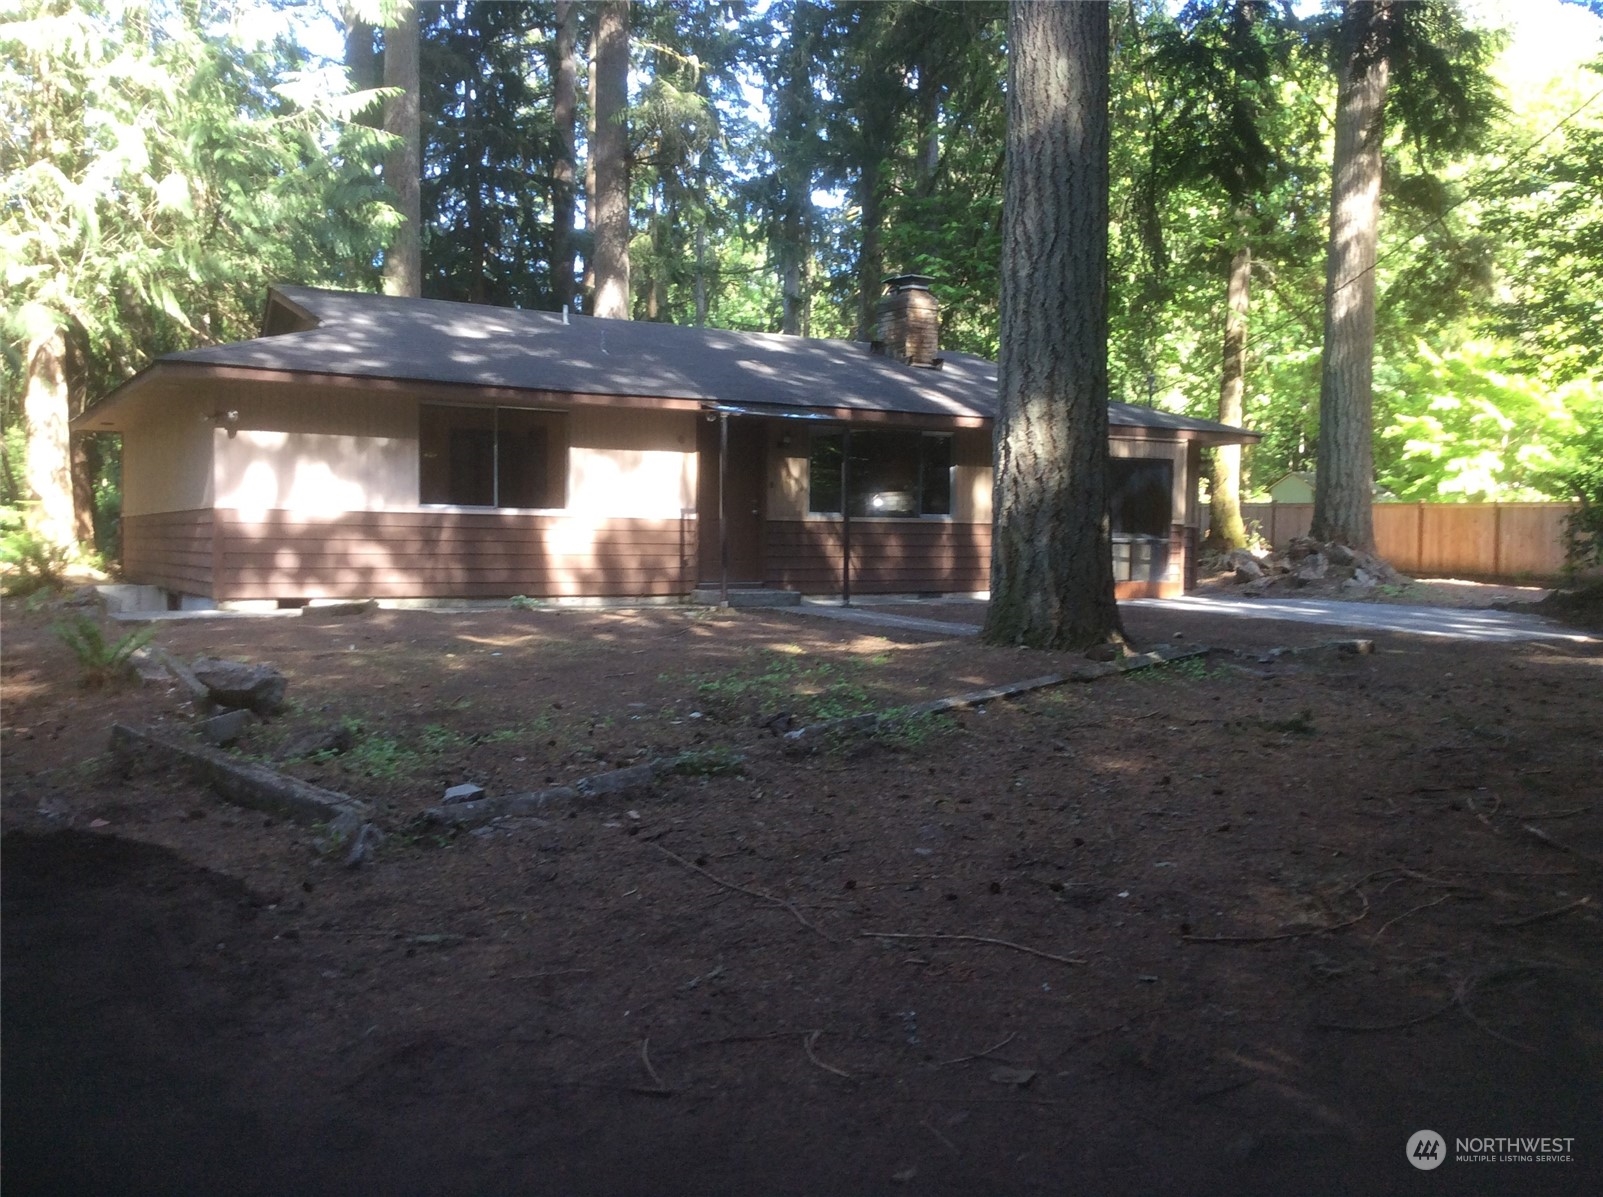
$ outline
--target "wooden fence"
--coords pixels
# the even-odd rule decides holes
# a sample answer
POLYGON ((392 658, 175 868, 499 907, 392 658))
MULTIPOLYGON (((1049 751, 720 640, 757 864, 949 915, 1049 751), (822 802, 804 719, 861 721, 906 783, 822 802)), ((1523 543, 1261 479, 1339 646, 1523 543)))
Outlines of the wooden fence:
MULTIPOLYGON (((1551 580, 1562 576, 1565 559, 1564 519, 1576 506, 1557 503, 1444 504, 1438 503, 1376 503, 1373 508, 1377 553, 1403 572, 1417 576, 1452 576, 1512 580, 1551 580)), ((1265 539, 1280 549, 1294 537, 1307 535, 1312 521, 1312 504, 1243 504, 1243 518, 1251 525, 1255 520, 1265 539)))

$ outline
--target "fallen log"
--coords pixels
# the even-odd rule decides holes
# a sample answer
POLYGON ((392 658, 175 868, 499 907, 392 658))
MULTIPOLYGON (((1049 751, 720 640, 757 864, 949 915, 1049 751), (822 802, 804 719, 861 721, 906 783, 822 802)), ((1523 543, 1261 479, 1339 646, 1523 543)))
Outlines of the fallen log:
POLYGON ((165 733, 117 724, 112 727, 110 749, 115 758, 125 763, 146 760, 181 769, 210 786, 224 800, 238 806, 261 811, 307 825, 324 825, 331 848, 352 842, 360 850, 351 864, 368 858, 376 841, 376 829, 370 827, 368 805, 347 795, 318 787, 255 763, 239 761, 218 750, 165 733))
POLYGON ((1091 662, 1076 666, 1068 671, 980 689, 883 712, 844 717, 792 730, 783 735, 784 750, 788 753, 807 752, 820 738, 885 731, 913 719, 983 705, 990 702, 1075 682, 1084 683, 1206 655, 1210 650, 1204 646, 1163 646, 1149 653, 1137 654, 1106 662, 1091 662))

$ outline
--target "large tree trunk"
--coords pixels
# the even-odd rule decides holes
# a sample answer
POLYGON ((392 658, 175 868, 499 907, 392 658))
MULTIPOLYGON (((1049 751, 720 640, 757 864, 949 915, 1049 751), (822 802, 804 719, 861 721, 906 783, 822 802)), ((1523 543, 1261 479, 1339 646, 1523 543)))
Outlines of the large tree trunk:
POLYGON ((597 31, 592 20, 587 39, 586 68, 586 155, 584 173, 585 228, 590 237, 590 247, 584 256, 584 266, 581 285, 585 301, 585 311, 593 313, 595 305, 595 256, 594 233, 596 225, 596 127, 597 31))
MULTIPOLYGON (((353 6, 342 5, 340 11, 345 27, 345 62, 352 91, 366 91, 380 87, 382 80, 375 44, 373 26, 360 18, 353 6)), ((364 119, 363 123, 371 123, 364 119)))
POLYGON ((1006 165, 991 597, 983 638, 992 643, 1075 650, 1122 637, 1114 592, 1107 492, 1108 424, 1107 332, 1109 12, 1103 4, 1014 2, 1009 13, 1009 104, 1006 165))
POLYGON ((861 222, 857 268, 858 278, 858 338, 867 341, 875 340, 877 333, 879 300, 884 290, 885 273, 881 234, 883 215, 880 151, 877 143, 869 145, 861 165, 858 182, 861 222))
MULTIPOLYGON (((1219 422, 1238 427, 1244 424, 1244 406, 1243 401, 1252 260, 1250 245, 1243 242, 1232 255, 1227 292, 1227 304, 1218 415, 1219 422)), ((1206 544, 1216 551, 1245 548, 1246 534, 1241 512, 1241 469, 1242 447, 1238 445, 1220 445, 1213 448, 1209 529, 1206 544)))
POLYGON ((817 5, 799 0, 793 11, 780 72, 774 119, 779 197, 772 247, 780 285, 782 303, 780 332, 791 335, 804 335, 806 327, 806 265, 809 256, 811 196, 813 180, 812 154, 809 148, 809 126, 813 104, 812 73, 815 68, 816 25, 821 16, 817 5))
POLYGON ((28 496, 36 505, 32 514, 31 529, 41 540, 68 549, 75 544, 74 499, 69 438, 70 392, 67 374, 67 345, 63 330, 53 327, 32 339, 28 346, 26 389, 23 397, 26 440, 26 479, 28 496))
POLYGON ((383 179, 396 192, 398 206, 403 219, 385 256, 383 268, 383 290, 388 295, 418 297, 422 295, 421 244, 421 144, 418 10, 412 0, 399 0, 396 25, 384 30, 384 86, 402 89, 400 95, 386 102, 384 130, 400 138, 400 143, 384 160, 383 179))
POLYGON ((628 5, 626 0, 605 0, 598 10, 595 71, 595 118, 594 153, 596 184, 594 237, 596 278, 594 316, 627 320, 630 316, 628 133, 626 121, 629 54, 628 5))
POLYGON ((695 237, 694 314, 695 327, 705 327, 709 315, 708 254, 707 222, 709 214, 708 195, 708 152, 703 150, 698 160, 697 179, 697 207, 695 237))
POLYGON ((1349 0, 1343 17, 1341 71, 1336 114, 1315 498, 1311 535, 1320 540, 1338 541, 1356 549, 1373 550, 1372 368, 1375 328, 1375 264, 1379 229, 1384 113, 1389 63, 1379 50, 1385 43, 1385 26, 1393 17, 1390 0, 1349 0))
POLYGON ((575 219, 576 172, 577 77, 576 54, 577 13, 573 0, 557 0, 555 12, 556 20, 553 107, 557 150, 553 171, 553 241, 552 292, 555 306, 568 306, 573 303, 575 291, 574 259, 575 253, 573 232, 575 219))
POLYGON ((74 516, 74 538, 79 544, 98 548, 95 521, 95 484, 102 467, 101 437, 91 433, 73 433, 70 440, 71 468, 74 516))

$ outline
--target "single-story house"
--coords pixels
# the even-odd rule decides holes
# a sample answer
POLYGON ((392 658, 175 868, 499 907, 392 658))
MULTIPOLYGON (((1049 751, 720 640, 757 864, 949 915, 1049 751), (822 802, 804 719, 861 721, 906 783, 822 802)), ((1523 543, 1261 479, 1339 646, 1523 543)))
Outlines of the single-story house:
POLYGON ((1265 488, 1271 502, 1301 504, 1311 504, 1314 500, 1315 474, 1311 471, 1290 471, 1279 476, 1265 488))
MULTIPOLYGON (((1316 471, 1310 470, 1285 472, 1265 487, 1270 502, 1284 504, 1299 504, 1310 505, 1314 503, 1317 478, 1316 471)), ((1397 496, 1379 484, 1371 482, 1371 489, 1374 502, 1395 502, 1397 496)))
MULTIPOLYGON (((315 598, 683 596, 707 582, 840 594, 847 539, 852 593, 963 593, 987 589, 991 532, 992 434, 998 379, 993 362, 936 348, 934 302, 922 278, 891 279, 876 343, 735 332, 286 286, 270 288, 259 338, 163 356, 77 418, 74 430, 122 435, 123 571, 128 580, 167 589, 171 604, 301 603, 315 598)), ((1111 403, 1112 515, 1120 596, 1178 594, 1193 569, 1200 448, 1255 436, 1217 423, 1111 403)))

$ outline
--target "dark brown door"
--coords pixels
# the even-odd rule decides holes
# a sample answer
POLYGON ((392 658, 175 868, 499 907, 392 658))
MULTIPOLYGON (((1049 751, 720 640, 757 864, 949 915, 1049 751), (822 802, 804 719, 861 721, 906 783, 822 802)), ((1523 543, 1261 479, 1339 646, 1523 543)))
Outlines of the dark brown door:
MULTIPOLYGON (((762 419, 730 415, 728 419, 728 462, 723 474, 723 508, 728 526, 728 579, 731 584, 749 585, 762 583, 762 546, 766 435, 762 419)), ((701 583, 716 585, 720 581, 722 540, 719 522, 720 475, 720 418, 710 421, 703 419, 698 422, 698 521, 700 528, 699 566, 701 583)))

